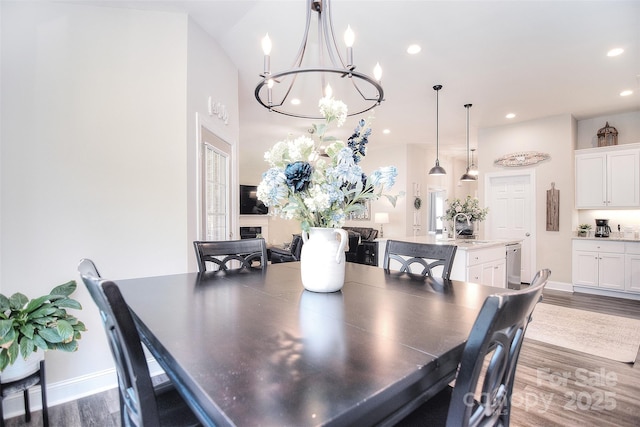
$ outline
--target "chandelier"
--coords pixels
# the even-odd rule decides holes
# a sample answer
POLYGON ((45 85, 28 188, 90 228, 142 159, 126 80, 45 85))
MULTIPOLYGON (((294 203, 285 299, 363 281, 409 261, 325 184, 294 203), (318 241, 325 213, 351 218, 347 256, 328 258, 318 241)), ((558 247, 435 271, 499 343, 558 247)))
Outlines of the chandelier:
POLYGON ((355 36, 349 25, 345 33, 346 60, 341 55, 336 44, 331 16, 330 0, 307 0, 306 28, 299 50, 290 69, 277 72, 271 72, 271 51, 272 45, 268 33, 262 41, 264 56, 264 72, 259 76, 263 78, 255 88, 255 97, 260 104, 271 111, 289 116, 310 119, 323 119, 318 110, 317 99, 324 97, 330 97, 334 95, 349 106, 349 116, 357 115, 372 109, 384 100, 384 92, 380 83, 382 71, 380 65, 376 64, 373 77, 357 71, 353 59, 353 45, 355 36), (309 33, 313 12, 317 13, 317 40, 309 40, 309 33), (317 62, 309 64, 309 58, 305 58, 306 52, 311 54, 317 62), (302 102, 303 96, 314 101, 302 102))

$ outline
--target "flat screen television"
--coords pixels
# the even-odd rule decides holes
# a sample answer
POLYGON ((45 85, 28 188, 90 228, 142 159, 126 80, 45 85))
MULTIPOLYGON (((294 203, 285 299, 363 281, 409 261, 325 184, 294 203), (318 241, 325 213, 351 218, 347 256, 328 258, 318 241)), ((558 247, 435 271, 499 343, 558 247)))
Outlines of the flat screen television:
POLYGON ((240 215, 263 215, 268 214, 268 209, 257 197, 257 186, 247 185, 240 185, 240 215))

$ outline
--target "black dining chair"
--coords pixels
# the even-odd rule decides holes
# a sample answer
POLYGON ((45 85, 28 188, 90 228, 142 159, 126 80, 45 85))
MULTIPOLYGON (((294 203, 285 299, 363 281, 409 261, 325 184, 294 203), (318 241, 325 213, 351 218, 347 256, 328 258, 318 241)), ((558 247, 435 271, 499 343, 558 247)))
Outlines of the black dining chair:
POLYGON ((265 242, 263 238, 255 238, 251 239, 232 240, 222 241, 194 241, 194 246, 197 258, 199 271, 203 272, 207 271, 207 264, 210 263, 214 266, 213 270, 223 270, 257 269, 266 270, 268 262, 267 251, 265 242))
POLYGON ((279 248, 274 247, 269 250, 270 254, 269 257, 272 264, 278 263, 293 262, 300 261, 300 256, 303 243, 301 234, 293 234, 292 239, 289 249, 279 248))
POLYGON ((473 326, 464 349, 455 380, 455 386, 446 388, 420 406, 396 425, 405 427, 428 426, 462 427, 483 425, 490 426, 508 426, 510 419, 510 404, 518 358, 527 326, 531 320, 533 310, 542 297, 542 293, 551 273, 547 268, 538 272, 532 281, 530 286, 523 290, 507 292, 487 297, 473 326), (478 395, 477 386, 481 377, 484 379, 481 390, 478 395))
POLYGON ((193 412, 173 386, 168 382, 154 388, 138 332, 128 307, 117 285, 113 282, 99 278, 92 274, 82 274, 82 279, 98 307, 116 366, 121 404, 121 417, 124 426, 196 426, 200 424, 193 412))
POLYGON ((404 272, 418 274, 425 276, 433 276, 433 270, 437 268, 442 268, 441 277, 449 280, 457 248, 455 245, 444 245, 387 240, 386 249, 383 265, 384 271, 389 272, 392 264, 397 264, 399 272, 404 272), (416 272, 412 269, 417 266, 416 272))

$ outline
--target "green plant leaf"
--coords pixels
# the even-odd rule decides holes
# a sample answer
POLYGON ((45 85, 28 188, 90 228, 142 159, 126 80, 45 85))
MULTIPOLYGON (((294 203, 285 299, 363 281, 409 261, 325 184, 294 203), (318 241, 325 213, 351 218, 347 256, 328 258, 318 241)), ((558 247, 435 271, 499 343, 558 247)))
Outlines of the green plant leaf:
POLYGON ((25 324, 20 327, 20 331, 23 335, 29 339, 33 339, 35 328, 32 323, 28 323, 26 324, 25 324))
POLYGON ((29 301, 28 297, 21 293, 14 293, 9 300, 10 308, 17 311, 22 309, 29 301))
POLYGON ((23 358, 25 359, 33 352, 34 344, 32 340, 28 338, 24 337, 20 340, 20 352, 23 358))
POLYGON ((68 340, 73 338, 74 330, 72 326, 67 321, 63 320, 58 320, 56 328, 58 333, 62 338, 62 340, 66 342, 68 340))
POLYGON ((7 350, 7 351, 9 358, 9 363, 12 364, 15 362, 19 353, 19 346, 18 341, 14 340, 10 347, 7 350))
POLYGON ((37 309, 43 305, 43 304, 49 300, 50 296, 51 295, 45 295, 31 300, 26 306, 24 310, 28 313, 29 313, 37 309))
POLYGON ((78 322, 74 324, 73 327, 75 331, 87 331, 86 327, 84 323, 80 321, 76 321, 78 322))
POLYGON ((82 308, 81 304, 77 301, 73 299, 69 298, 65 298, 58 300, 53 304, 56 306, 60 308, 68 308, 81 310, 82 308))
POLYGON ((70 352, 76 351, 78 348, 78 344, 75 340, 67 343, 58 343, 54 344, 52 349, 61 350, 61 351, 70 352))
POLYGON ((56 312, 57 308, 48 303, 47 304, 32 312, 28 315, 29 320, 30 319, 36 319, 36 318, 48 316, 56 312))
POLYGON ((9 300, 5 295, 1 294, 0 295, 0 312, 4 313, 6 311, 10 308, 10 304, 9 300))
POLYGON ((9 359, 6 348, 5 350, 4 348, 1 352, 0 350, 0 371, 3 371, 9 364, 9 359))
POLYGON ((72 280, 68 282, 63 284, 56 287, 51 290, 50 294, 55 295, 57 295, 68 296, 76 290, 77 285, 75 281, 76 280, 72 280))
POLYGON ((1 339, 0 337, 0 345, 5 346, 6 346, 6 344, 12 343, 17 337, 17 333, 15 329, 11 328, 1 339))
POLYGON ((44 350, 48 350, 49 348, 49 346, 45 340, 37 334, 35 334, 33 338, 33 343, 38 347, 44 350))
POLYGON ((5 336, 12 330, 13 326, 13 320, 9 319, 10 320, 0 320, 0 340, 4 339, 5 336))
POLYGON ((56 328, 45 328, 38 331, 38 335, 43 338, 43 339, 49 343, 59 343, 63 341, 63 339, 59 334, 56 328))

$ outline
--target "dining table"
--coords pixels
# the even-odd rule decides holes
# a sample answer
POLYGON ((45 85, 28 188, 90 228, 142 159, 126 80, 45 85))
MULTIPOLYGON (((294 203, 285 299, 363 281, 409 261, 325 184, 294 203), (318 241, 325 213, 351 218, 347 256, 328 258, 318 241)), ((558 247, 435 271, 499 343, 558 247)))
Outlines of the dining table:
POLYGON ((382 268, 346 262, 344 287, 339 292, 315 293, 303 289, 299 262, 270 264, 266 270, 189 273, 120 280, 116 281, 131 311, 142 341, 205 426, 346 426, 393 425, 427 399, 443 389, 454 378, 464 345, 486 296, 511 291, 480 284, 394 272, 385 272, 382 268))

